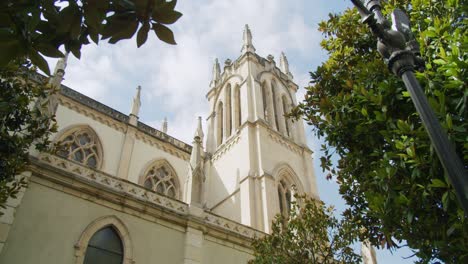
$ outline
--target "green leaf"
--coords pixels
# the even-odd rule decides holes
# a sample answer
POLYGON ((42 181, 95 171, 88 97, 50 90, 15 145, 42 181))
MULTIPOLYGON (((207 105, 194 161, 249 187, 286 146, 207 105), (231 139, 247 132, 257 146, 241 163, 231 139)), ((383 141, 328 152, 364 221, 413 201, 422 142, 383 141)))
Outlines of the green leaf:
POLYGON ((173 33, 169 28, 161 24, 157 23, 153 23, 153 29, 158 38, 163 41, 169 44, 175 45, 177 44, 175 41, 173 33))
POLYGON ((430 182, 432 183, 428 186, 435 188, 445 188, 447 187, 446 183, 442 181, 439 179, 434 179, 430 182))
POLYGON ((157 22, 164 24, 172 24, 176 22, 181 16, 182 18, 182 13, 179 12, 174 10, 169 10, 167 11, 156 9, 153 11, 153 15, 152 18, 157 22))
POLYGON ((0 67, 3 66, 7 65, 9 62, 20 54, 20 44, 18 40, 13 38, 3 38, 3 36, 0 40, 0 51, 1 49, 0 56, 0 67))
POLYGON ((150 24, 148 23, 144 23, 142 27, 140 29, 137 34, 137 47, 141 47, 147 40, 148 36, 148 33, 150 29, 150 24))
POLYGON ((453 124, 452 119, 450 114, 447 114, 446 117, 446 121, 448 129, 452 129, 453 128, 453 124))
POLYGON ((49 67, 47 62, 36 50, 32 49, 29 52, 29 57, 32 63, 35 65, 46 74, 49 76, 50 76, 50 72, 49 67))
POLYGON ((111 43, 113 44, 123 39, 128 39, 132 37, 136 31, 138 27, 138 21, 133 19, 127 22, 124 27, 121 28, 118 32, 113 35, 109 41, 109 43, 111 43))
POLYGON ((442 202, 444 211, 447 211, 449 204, 449 198, 448 200, 449 195, 449 191, 447 191, 443 194, 442 198, 442 202))
POLYGON ((361 111, 362 114, 367 117, 368 115, 367 109, 366 108, 362 108, 361 111))
POLYGON ((65 57, 64 56, 64 54, 59 50, 53 46, 47 43, 42 42, 34 46, 35 49, 41 53, 48 57, 57 58, 65 57))

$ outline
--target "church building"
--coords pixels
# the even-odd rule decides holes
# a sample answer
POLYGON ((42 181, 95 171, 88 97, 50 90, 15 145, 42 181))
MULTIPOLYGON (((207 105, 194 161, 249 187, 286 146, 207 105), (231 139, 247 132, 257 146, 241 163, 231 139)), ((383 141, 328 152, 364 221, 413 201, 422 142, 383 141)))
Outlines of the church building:
POLYGON ((194 134, 191 146, 167 134, 167 122, 160 131, 139 121, 141 87, 137 88, 130 113, 124 114, 61 84, 66 68, 66 57, 58 62, 51 84, 59 88, 59 92, 49 98, 49 114, 56 116, 58 131, 51 138, 58 145, 56 153, 41 153, 31 149, 31 165, 23 174, 28 180, 28 187, 9 200, 0 221, 0 264, 44 264, 57 263, 90 264, 99 263, 148 264, 152 263, 217 264, 231 264, 246 263, 252 258, 251 240, 271 232, 271 222, 277 214, 288 215, 295 192, 318 198, 311 153, 307 145, 303 123, 289 119, 284 114, 297 105, 296 94, 298 87, 293 80, 286 56, 282 53, 277 64, 273 56, 260 57, 254 48, 251 31, 246 25, 243 34, 243 43, 239 57, 235 61, 226 60, 223 66, 216 60, 213 67, 212 78, 206 89, 208 116, 198 117, 198 126, 193 128, 194 134), (206 120, 207 127, 202 127, 202 118, 206 120))

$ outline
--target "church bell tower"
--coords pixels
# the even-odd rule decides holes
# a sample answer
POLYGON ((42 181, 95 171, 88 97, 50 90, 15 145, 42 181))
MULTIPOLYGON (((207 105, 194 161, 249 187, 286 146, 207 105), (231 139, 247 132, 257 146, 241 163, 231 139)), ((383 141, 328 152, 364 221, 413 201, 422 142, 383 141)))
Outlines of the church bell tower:
POLYGON ((307 145, 302 121, 293 121, 284 115, 297 105, 296 94, 298 87, 294 82, 286 56, 281 52, 278 67, 272 54, 263 59, 257 54, 252 42, 252 33, 246 24, 243 34, 243 43, 240 57, 234 61, 227 59, 224 63, 222 72, 218 59, 214 62, 212 79, 207 96, 210 107, 210 113, 207 119, 208 124, 204 166, 205 182, 203 203, 206 210, 210 210, 216 214, 225 216, 244 224, 266 232, 270 232, 272 219, 277 213, 287 214, 295 193, 304 193, 310 196, 318 196, 312 164, 311 151, 307 145))

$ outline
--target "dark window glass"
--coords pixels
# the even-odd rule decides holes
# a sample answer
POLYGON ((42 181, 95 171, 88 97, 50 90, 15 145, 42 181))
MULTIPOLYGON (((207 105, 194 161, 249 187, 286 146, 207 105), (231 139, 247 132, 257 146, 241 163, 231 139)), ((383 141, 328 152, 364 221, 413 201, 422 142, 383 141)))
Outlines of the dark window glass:
POLYGON ((102 229, 95 233, 90 240, 87 248, 85 257, 84 264, 122 264, 123 260, 123 246, 120 238, 115 229, 109 226, 102 229))

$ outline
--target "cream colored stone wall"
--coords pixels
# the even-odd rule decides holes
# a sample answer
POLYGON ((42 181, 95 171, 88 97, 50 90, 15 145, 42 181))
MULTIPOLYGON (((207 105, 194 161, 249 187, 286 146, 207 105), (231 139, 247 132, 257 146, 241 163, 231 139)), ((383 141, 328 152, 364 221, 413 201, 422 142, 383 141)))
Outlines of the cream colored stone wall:
POLYGON ((9 233, 9 237, 0 255, 0 263, 42 264, 57 263, 76 263, 77 255, 84 250, 78 247, 78 242, 90 225, 98 219, 110 216, 124 225, 129 238, 131 250, 133 263, 143 264, 158 263, 166 264, 181 263, 246 263, 252 256, 246 239, 236 238, 242 245, 228 241, 227 236, 223 235, 212 236, 216 231, 200 227, 196 229, 179 225, 185 221, 172 222, 137 213, 125 206, 119 207, 79 191, 72 194, 63 192, 60 185, 34 177, 25 194, 22 202, 16 213, 16 219, 9 233), (206 234, 197 230, 207 230, 206 234))
POLYGON ((206 264, 234 264, 247 263, 252 257, 252 252, 228 242, 225 242, 222 240, 211 237, 205 237, 203 244, 203 254, 201 263, 206 264))
POLYGON ((184 232, 134 216, 63 193, 32 182, 27 190, 22 203, 17 211, 15 223, 10 231, 10 236, 0 256, 0 263, 42 264, 59 263, 75 263, 75 245, 82 233, 91 222, 103 216, 113 215, 122 220, 128 229, 133 243, 134 263, 182 263, 183 257, 183 250, 184 232))

